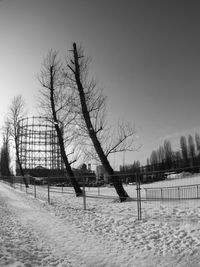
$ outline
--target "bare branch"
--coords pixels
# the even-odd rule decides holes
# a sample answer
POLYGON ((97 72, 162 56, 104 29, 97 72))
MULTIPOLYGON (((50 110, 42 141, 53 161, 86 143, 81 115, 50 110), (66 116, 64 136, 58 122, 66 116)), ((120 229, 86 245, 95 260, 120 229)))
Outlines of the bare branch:
MULTIPOLYGON (((134 151, 138 150, 134 147, 135 135, 135 130, 128 124, 126 124, 122 123, 118 125, 117 136, 113 139, 115 140, 114 142, 110 142, 110 146, 107 148, 106 153, 107 158, 110 153, 116 153, 126 151, 134 151)), ((115 132, 116 134, 116 131, 115 132)), ((114 134, 113 135, 114 137, 114 134)))
POLYGON ((69 164, 71 165, 77 161, 75 158, 74 160, 70 161, 69 164))
POLYGON ((75 72, 71 66, 69 65, 67 65, 70 70, 74 73, 75 73, 75 72))

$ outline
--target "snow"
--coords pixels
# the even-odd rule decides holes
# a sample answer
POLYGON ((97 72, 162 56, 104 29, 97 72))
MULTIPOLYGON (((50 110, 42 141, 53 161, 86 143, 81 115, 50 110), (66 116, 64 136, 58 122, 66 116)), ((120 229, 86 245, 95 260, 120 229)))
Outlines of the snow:
MULTIPOLYGON (((137 201, 132 201, 120 203, 114 198, 86 198, 86 210, 83 209, 83 198, 77 198, 72 194, 61 193, 62 189, 57 187, 60 192, 50 192, 50 204, 47 203, 47 191, 45 187, 37 187, 37 200, 33 194, 27 194, 19 188, 14 189, 3 183, 0 183, 0 266, 11 266, 15 267, 26 266, 76 266, 99 267, 103 266, 114 267, 159 266, 163 267, 170 266, 189 267, 200 266, 200 200, 178 201, 142 201, 142 221, 137 221, 137 201)), ((179 180, 179 184, 198 182, 199 177, 192 177, 179 180)), ((116 196, 113 188, 102 188, 100 194, 116 196)), ((134 184, 124 187, 133 197, 136 193, 134 184)), ((150 185, 142 185, 142 191, 146 187, 153 187, 160 184, 165 185, 169 181, 165 181, 150 185)), ((98 194, 97 188, 87 189, 90 194, 98 194)), ((32 193, 32 187, 27 192, 32 193)))

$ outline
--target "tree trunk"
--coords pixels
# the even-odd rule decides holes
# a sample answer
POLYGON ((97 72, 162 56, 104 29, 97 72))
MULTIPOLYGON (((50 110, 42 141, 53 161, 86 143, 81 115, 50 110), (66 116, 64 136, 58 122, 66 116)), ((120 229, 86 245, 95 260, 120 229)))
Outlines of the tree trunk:
POLYGON ((55 127, 59 141, 60 148, 61 154, 61 156, 65 165, 65 167, 71 183, 74 188, 77 197, 78 196, 82 196, 82 191, 76 179, 75 178, 74 174, 72 170, 69 162, 65 152, 64 143, 61 131, 57 123, 56 122, 55 127))
POLYGON ((50 73, 50 80, 51 78, 50 85, 50 98, 52 111, 53 119, 59 142, 61 154, 61 156, 64 162, 67 173, 69 176, 70 181, 75 190, 76 196, 82 196, 83 194, 81 189, 75 177, 70 164, 66 155, 64 144, 63 136, 61 130, 59 126, 59 122, 57 118, 55 107, 54 98, 54 91, 53 70, 53 66, 51 66, 50 73))
POLYGON ((129 197, 127 193, 124 189, 119 177, 114 172, 104 152, 98 139, 97 134, 95 131, 91 121, 90 115, 88 110, 86 102, 84 89, 82 85, 80 77, 80 73, 79 58, 75 42, 73 45, 73 49, 74 59, 75 69, 74 73, 77 86, 79 93, 80 100, 81 104, 82 112, 86 125, 89 135, 92 141, 97 154, 98 154, 100 160, 106 172, 111 178, 111 180, 117 193, 119 197, 121 202, 126 200, 129 197))
POLYGON ((24 175, 24 171, 22 167, 19 155, 19 149, 17 141, 15 142, 16 146, 16 153, 17 161, 21 175, 23 179, 24 185, 25 183, 26 188, 29 188, 29 186, 27 182, 26 177, 24 175))

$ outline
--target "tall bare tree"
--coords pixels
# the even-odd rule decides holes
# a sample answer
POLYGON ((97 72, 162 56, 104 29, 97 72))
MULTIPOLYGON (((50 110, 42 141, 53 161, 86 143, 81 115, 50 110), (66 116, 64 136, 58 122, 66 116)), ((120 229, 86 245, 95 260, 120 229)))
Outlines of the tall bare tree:
POLYGON ((194 164, 195 156, 196 156, 195 153, 195 147, 194 140, 192 136, 192 135, 189 134, 188 137, 188 154, 190 158, 191 163, 192 165, 194 164))
POLYGON ((159 163, 158 158, 157 151, 155 150, 153 150, 150 157, 150 161, 151 165, 155 165, 159 163))
POLYGON ((188 150, 187 141, 185 136, 181 136, 180 139, 180 146, 183 160, 184 168, 188 163, 188 150))
POLYGON ((195 136, 196 149, 198 153, 199 155, 200 153, 200 137, 198 133, 196 133, 195 136))
POLYGON ((75 119, 74 114, 71 109, 70 101, 70 95, 65 94, 69 92, 63 89, 65 86, 65 79, 63 75, 62 69, 62 65, 58 58, 58 52, 50 50, 44 60, 41 69, 40 74, 38 78, 40 83, 43 88, 41 91, 41 96, 40 100, 43 110, 43 114, 54 124, 56 132, 58 137, 61 154, 67 173, 77 196, 82 196, 82 191, 76 179, 72 169, 71 165, 74 161, 70 162, 66 153, 65 146, 65 142, 71 143, 73 136, 70 126, 74 119, 75 119), (67 139, 64 140, 63 130, 67 127, 67 139))
POLYGON ((169 169, 172 167, 172 159, 173 153, 171 145, 171 142, 168 140, 164 140, 164 147, 163 145, 165 156, 165 160, 166 168, 169 169))
POLYGON ((19 153, 19 121, 24 117, 25 111, 25 103, 23 99, 22 95, 18 95, 13 98, 11 105, 9 109, 8 116, 8 120, 10 127, 10 132, 11 136, 13 139, 15 147, 16 153, 16 158, 17 164, 19 168, 21 175, 23 178, 24 183, 27 188, 29 187, 25 177, 24 176, 24 171, 22 167, 21 161, 19 153))
POLYGON ((197 156, 196 155, 197 159, 197 164, 200 164, 200 137, 198 133, 196 133, 195 136, 195 142, 196 146, 197 156))
POLYGON ((88 77, 88 60, 84 56, 83 51, 79 48, 78 50, 75 42, 72 50, 72 56, 69 60, 67 64, 68 69, 66 75, 70 84, 70 87, 74 88, 77 94, 78 98, 74 101, 77 109, 81 123, 81 129, 82 135, 87 134, 90 138, 97 154, 106 172, 110 177, 113 184, 121 202, 126 200, 129 197, 127 193, 124 189, 119 177, 115 174, 113 169, 108 159, 108 157, 111 153, 115 153, 120 151, 131 150, 132 138, 135 132, 127 125, 120 125, 117 138, 114 142, 113 140, 110 145, 104 146, 104 144, 109 144, 106 141, 106 137, 108 140, 108 135, 106 136, 102 134, 104 129, 105 123, 105 98, 102 93, 102 91, 97 89, 95 82, 92 80, 90 81, 88 77))
POLYGON ((165 151, 163 146, 159 146, 157 153, 158 161, 160 163, 164 162, 165 158, 165 151))

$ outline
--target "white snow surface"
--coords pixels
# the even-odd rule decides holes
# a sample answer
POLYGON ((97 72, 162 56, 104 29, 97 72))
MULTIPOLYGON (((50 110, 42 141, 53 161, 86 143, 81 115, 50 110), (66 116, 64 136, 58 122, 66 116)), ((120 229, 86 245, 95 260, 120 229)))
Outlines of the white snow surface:
MULTIPOLYGON (((47 193, 45 188, 40 187, 37 192, 38 196, 42 200, 36 199, 31 195, 16 189, 11 188, 4 183, 0 183, 0 266, 24 267, 39 266, 45 266, 100 267, 104 266, 113 267, 145 267, 156 266, 169 267, 173 266, 184 267, 193 267, 200 266, 200 200, 194 200, 178 202, 142 202, 142 221, 137 221, 137 203, 133 201, 121 203, 112 199, 104 199, 86 198, 87 210, 83 210, 83 199, 72 194, 64 194, 51 192, 51 204, 47 203, 47 193)), ((128 186, 127 190, 133 191, 134 186, 128 186)))

